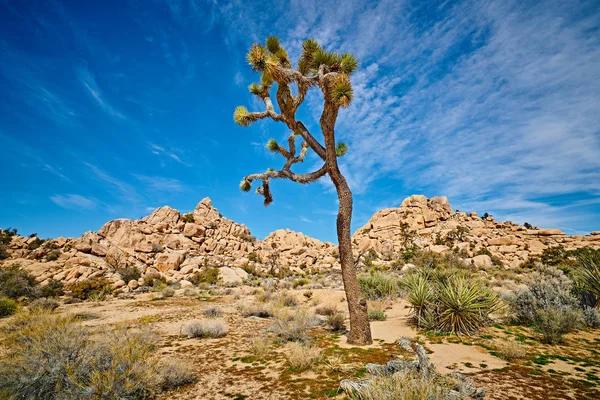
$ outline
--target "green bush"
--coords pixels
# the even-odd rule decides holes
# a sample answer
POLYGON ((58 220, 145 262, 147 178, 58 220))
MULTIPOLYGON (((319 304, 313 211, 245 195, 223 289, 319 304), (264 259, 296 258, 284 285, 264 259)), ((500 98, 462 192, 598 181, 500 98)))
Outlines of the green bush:
POLYGON ((46 256, 46 261, 54 261, 58 259, 60 257, 61 253, 59 250, 51 250, 46 256))
MULTIPOLYGON (((0 394, 6 398, 39 400, 46 399, 129 399, 133 400, 151 398, 164 387, 171 387, 178 382, 183 384, 190 382, 191 374, 185 373, 187 379, 174 379, 172 368, 166 369, 155 354, 154 336, 145 331, 135 331, 117 330, 103 337, 102 342, 97 342, 75 317, 70 315, 33 315, 10 336, 10 353, 0 361, 0 394)), ((177 375, 183 375, 182 368, 177 368, 177 375)))
POLYGON ((418 327, 422 329, 470 335, 491 322, 490 314, 501 308, 501 303, 497 295, 478 281, 466 274, 454 271, 425 270, 421 269, 410 273, 402 279, 401 284, 406 293, 407 299, 411 306, 411 313, 418 327))
POLYGON ((122 280, 126 283, 128 283, 133 280, 139 280, 141 277, 141 272, 137 267, 133 266, 126 266, 124 267, 119 268, 115 271, 121 276, 122 280))
POLYGON ((187 213, 189 214, 184 214, 181 219, 183 222, 188 223, 193 223, 195 221, 192 213, 187 213))
POLYGON ((34 250, 38 248, 44 244, 45 240, 35 237, 35 239, 27 245, 27 249, 30 250, 34 250))
POLYGON ((40 297, 56 297, 64 295, 64 286, 61 282, 50 279, 46 285, 40 287, 40 297))
POLYGON ((562 342, 564 333, 565 334, 580 328, 582 320, 582 314, 580 310, 571 308, 568 308, 561 310, 557 308, 546 308, 538 311, 538 326, 542 333, 544 343, 557 344, 562 342))
POLYGON ((33 301, 28 305, 30 309, 34 309, 46 311, 52 311, 59 307, 59 303, 55 300, 51 298, 40 298, 33 301))
POLYGON ((399 280, 397 276, 393 274, 380 272, 374 272, 370 274, 362 274, 358 276, 359 283, 363 294, 366 298, 372 300, 398 297, 399 293, 399 280))
POLYGON ((595 253, 583 254, 578 257, 578 263, 579 267, 576 273, 576 278, 579 284, 580 288, 586 291, 596 298, 596 307, 600 307, 600 252, 593 252, 595 253))
POLYGON ((0 297, 0 318, 9 316, 15 313, 17 309, 18 305, 17 305, 16 301, 13 300, 5 297, 0 297))
POLYGON ((219 281, 219 268, 209 267, 193 274, 189 279, 192 283, 198 286, 201 285, 216 285, 219 281))
POLYGON ((598 309, 590 307, 585 307, 583 310, 582 315, 583 321, 586 326, 590 328, 600 328, 600 312, 598 312, 598 309))
POLYGON ((154 273, 156 274, 149 274, 144 276, 144 286, 146 286, 156 291, 159 291, 163 289, 167 286, 167 281, 165 277, 161 275, 154 273))
POLYGON ((72 297, 77 298, 82 300, 86 300, 92 297, 98 297, 102 298, 107 295, 111 294, 113 291, 112 285, 110 283, 106 278, 102 277, 94 279, 82 281, 71 284, 68 288, 72 292, 72 297))
POLYGON ((447 269, 468 269, 468 266, 462 258, 453 253, 440 254, 430 251, 421 251, 412 259, 412 263, 417 267, 422 268, 447 269))
POLYGON ((309 283, 309 280, 305 278, 299 278, 294 281, 293 286, 295 288, 299 288, 297 287, 303 286, 309 283))
POLYGON ((384 311, 380 310, 369 310, 368 312, 368 316, 370 321, 382 321, 386 320, 386 315, 384 311))
POLYGON ((22 269, 20 265, 15 263, 7 267, 0 268, 0 296, 16 299, 20 297, 39 297, 39 289, 34 277, 28 272, 22 269))
POLYGON ((17 230, 9 228, 6 230, 0 229, 0 260, 8 259, 10 255, 7 250, 10 243, 11 243, 13 236, 17 235, 17 230))

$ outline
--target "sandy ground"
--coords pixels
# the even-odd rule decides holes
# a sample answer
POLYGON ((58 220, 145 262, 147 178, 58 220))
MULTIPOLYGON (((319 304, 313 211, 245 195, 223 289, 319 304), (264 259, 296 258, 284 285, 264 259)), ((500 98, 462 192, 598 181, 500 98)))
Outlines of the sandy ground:
MULTIPOLYGON (((389 301, 385 321, 372 321, 373 345, 362 348, 347 345, 344 334, 335 334, 323 328, 316 328, 311 334, 314 343, 322 349, 325 361, 332 356, 344 357, 346 369, 341 372, 328 370, 324 363, 304 373, 293 373, 287 366, 283 355, 284 346, 274 343, 266 356, 260 359, 251 356, 249 342, 252 337, 260 336, 275 339, 268 330, 272 320, 253 317, 245 318, 239 313, 238 304, 256 301, 251 288, 235 288, 229 294, 220 296, 184 296, 180 290, 174 298, 156 299, 157 294, 150 293, 136 295, 132 298, 64 305, 58 311, 86 315, 85 326, 101 331, 113 326, 147 326, 160 335, 159 345, 161 357, 172 357, 184 362, 194 369, 199 379, 196 383, 162 395, 161 399, 273 399, 344 398, 343 394, 335 392, 340 380, 354 376, 366 362, 385 363, 401 351, 396 342, 400 337, 407 337, 424 345, 432 362, 441 373, 460 371, 470 375, 478 386, 484 387, 490 399, 561 399, 600 398, 599 388, 576 382, 580 379, 597 377, 600 365, 598 332, 586 332, 568 339, 571 345, 542 350, 540 354, 549 354, 549 362, 540 364, 533 354, 527 360, 510 364, 492 354, 487 345, 497 338, 517 334, 506 328, 490 328, 476 337, 459 340, 455 337, 427 337, 410 325, 408 304, 401 300, 389 301), (225 337, 217 339, 189 339, 182 335, 182 328, 193 321, 204 319, 202 311, 211 305, 222 308, 229 331, 225 337), (558 352, 566 357, 553 357, 552 352, 558 352)), ((334 304, 341 310, 346 310, 344 291, 339 290, 315 289, 311 299, 304 298, 302 289, 295 292, 300 307, 311 307, 334 304)))

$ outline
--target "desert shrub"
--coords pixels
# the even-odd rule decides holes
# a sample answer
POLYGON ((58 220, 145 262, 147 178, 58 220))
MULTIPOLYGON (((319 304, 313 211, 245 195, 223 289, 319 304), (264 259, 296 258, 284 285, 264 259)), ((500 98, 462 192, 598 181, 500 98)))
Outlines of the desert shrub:
POLYGON ((245 317, 255 316, 261 318, 267 318, 272 316, 272 311, 271 307, 266 304, 252 303, 249 304, 245 303, 241 303, 238 308, 241 314, 245 317))
POLYGON ((399 283, 397 275, 380 272, 374 272, 370 274, 362 274, 358 276, 358 278, 362 293, 368 299, 375 300, 373 299, 394 298, 399 295, 399 283))
POLYGON ((30 309, 35 309, 48 311, 52 311, 59 307, 59 303, 55 300, 51 298, 40 298, 33 301, 28 305, 30 309))
POLYGON ((526 351, 524 345, 519 342, 515 340, 502 340, 495 346, 498 354, 501 358, 507 361, 511 361, 519 359, 522 359, 526 357, 526 351))
POLYGON ((30 273, 23 269, 21 267, 17 262, 7 267, 0 268, 0 296, 16 299, 20 297, 35 297, 39 296, 39 289, 34 277, 30 273))
POLYGON ((273 299, 273 302, 277 305, 279 305, 285 307, 294 307, 298 305, 298 301, 295 295, 289 292, 285 291, 284 292, 280 292, 275 295, 273 299))
POLYGON ((36 236, 35 239, 28 244, 27 247, 28 250, 34 250, 38 248, 44 244, 45 240, 41 239, 36 236))
POLYGON ((158 373, 160 380, 160 387, 164 390, 168 390, 194 383, 197 379, 196 374, 187 366, 173 360, 169 360, 161 363, 158 368, 158 373))
POLYGON ((60 257, 61 253, 59 250, 51 250, 46 256, 46 261, 54 261, 58 259, 60 257))
POLYGON ((310 290, 308 290, 304 292, 303 295, 306 299, 310 300, 313 297, 314 293, 310 290))
POLYGON ((102 299, 113 292, 113 288, 108 280, 104 277, 100 277, 95 279, 87 280, 76 282, 68 286, 68 290, 70 290, 72 297, 82 300, 86 300, 91 298, 98 299, 102 299))
POLYGON ((493 265, 498 266, 502 266, 503 264, 500 258, 496 256, 493 255, 487 248, 483 247, 478 250, 478 251, 476 255, 485 255, 489 256, 491 260, 493 265))
POLYGON ((119 268, 115 271, 121 276, 122 280, 126 283, 128 283, 133 280, 139 280, 141 277, 141 272, 137 267, 133 266, 125 266, 120 268, 119 268))
POLYGON ((585 307, 582 312, 582 316, 584 324, 588 327, 591 328, 600 328, 600 312, 598 312, 598 309, 591 307, 585 307))
POLYGON ((193 284, 198 285, 216 285, 219 281, 219 268, 209 267, 193 274, 189 279, 193 284))
POLYGON ((455 271, 441 271, 433 269, 422 269, 410 273, 402 279, 401 284, 406 292, 407 299, 411 305, 411 313, 418 327, 422 329, 459 334, 472 334, 491 321, 490 314, 500 309, 501 303, 497 295, 478 281, 466 274, 455 271))
POLYGON ((452 253, 439 254, 431 251, 421 251, 411 261, 416 267, 421 268, 448 269, 458 269, 463 270, 468 268, 464 260, 456 254, 452 253))
POLYGON ((215 306, 211 306, 203 310, 203 315, 208 318, 219 318, 223 316, 223 310, 219 307, 215 306))
POLYGON ((295 372, 301 372, 307 370, 320 361, 321 357, 321 349, 299 343, 289 343, 284 350, 284 356, 290 368, 295 372))
POLYGON ((555 266, 562 263, 566 260, 568 255, 567 252, 562 245, 557 245, 559 246, 549 247, 543 250, 541 257, 542 263, 547 266, 555 266))
POLYGON ((0 260, 4 260, 9 258, 10 256, 10 255, 7 250, 8 246, 4 244, 0 243, 0 260))
POLYGON ((249 252, 248 259, 251 263, 252 262, 262 263, 262 261, 260 257, 257 253, 253 252, 251 252, 250 254, 249 252))
POLYGON ((325 316, 329 316, 338 313, 339 311, 336 305, 334 304, 326 304, 315 309, 316 314, 325 316))
POLYGON ((158 358, 154 356, 153 337, 144 331, 131 331, 119 330, 103 335, 102 341, 93 340, 91 334, 71 315, 34 315, 10 335, 10 353, 0 361, 0 392, 8 398, 37 400, 48 399, 79 399, 83 398, 112 399, 144 399, 154 395, 165 381, 164 371, 159 368, 158 358))
POLYGON ((228 327, 223 321, 219 320, 211 320, 209 321, 199 321, 190 323, 183 328, 183 333, 190 338, 218 338, 222 337, 226 335, 228 331, 228 327))
POLYGON ((270 351, 271 346, 271 342, 268 338, 261 336, 254 336, 249 341, 249 348, 252 355, 256 357, 262 358, 266 356, 270 351))
POLYGON ((327 322, 328 324, 334 332, 339 332, 344 331, 346 330, 345 321, 345 315, 342 311, 338 311, 334 313, 327 316, 327 322))
POLYGON ((189 214, 184 214, 181 218, 182 221, 186 223, 191 223, 195 222, 194 217, 192 213, 187 213, 189 214))
POLYGON ((0 318, 9 316, 13 314, 17 311, 17 306, 18 308, 17 302, 11 299, 4 297, 0 297, 0 318))
POLYGON ((582 314, 580 310, 572 308, 561 309, 553 308, 546 308, 538 311, 538 326, 542 333, 544 342, 551 344, 557 344, 562 342, 564 333, 565 334, 580 328, 582 320, 582 314))
POLYGON ((310 330, 315 327, 318 323, 316 316, 311 313, 306 309, 291 310, 289 309, 281 309, 275 313, 273 322, 269 329, 279 337, 283 341, 301 341, 306 339, 310 330))
POLYGON ((417 400, 443 400, 451 398, 451 394, 452 386, 442 377, 431 374, 427 376, 415 373, 398 373, 390 376, 380 377, 375 377, 369 384, 362 387, 358 390, 352 390, 346 389, 346 394, 353 400, 390 400, 394 399, 417 400))
POLYGON ((296 279, 293 283, 293 287, 296 288, 306 285, 309 283, 309 280, 305 278, 298 278, 300 279, 296 279))
POLYGON ((167 285, 167 281, 165 277, 159 274, 154 273, 156 274, 149 274, 144 276, 144 286, 146 286, 154 290, 160 290, 164 289, 167 285))
POLYGON ((386 320, 386 315, 384 311, 380 310, 369 310, 368 312, 368 316, 370 321, 382 321, 386 320))
POLYGON ((175 294, 175 290, 174 288, 169 286, 170 287, 165 287, 161 292, 161 297, 164 298, 170 298, 174 296, 175 294))

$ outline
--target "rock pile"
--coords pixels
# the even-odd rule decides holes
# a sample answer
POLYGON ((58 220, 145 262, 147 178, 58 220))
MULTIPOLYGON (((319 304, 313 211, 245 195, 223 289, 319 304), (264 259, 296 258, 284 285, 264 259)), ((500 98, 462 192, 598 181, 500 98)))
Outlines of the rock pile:
MULTIPOLYGON (((159 208, 140 220, 119 219, 108 222, 97 232, 87 232, 78 238, 57 238, 40 244, 41 240, 35 237, 13 236, 8 249, 9 259, 3 262, 18 262, 43 283, 53 279, 67 284, 100 277, 106 277, 114 286, 133 289, 143 283, 144 277, 157 274, 165 277, 168 282, 180 282, 185 286, 194 274, 206 267, 219 267, 223 284, 240 285, 250 270, 275 274, 285 270, 297 273, 311 271, 340 269, 337 246, 286 229, 273 232, 261 241, 254 238, 247 227, 223 217, 208 198, 204 198, 191 213, 183 215, 178 211, 167 206, 159 208), (142 274, 141 280, 126 283, 120 271, 128 267, 136 267, 142 274)), ((455 251, 479 266, 492 266, 492 261, 507 268, 518 266, 530 257, 539 255, 550 246, 562 245, 568 250, 587 246, 596 248, 600 247, 600 231, 586 236, 566 236, 561 230, 529 228, 509 222, 496 222, 492 216, 483 218, 474 213, 454 212, 446 197, 428 198, 417 194, 404 200, 399 208, 391 208, 376 212, 366 225, 357 230, 353 237, 356 255, 371 248, 384 260, 394 260, 410 246, 442 253, 455 251)))

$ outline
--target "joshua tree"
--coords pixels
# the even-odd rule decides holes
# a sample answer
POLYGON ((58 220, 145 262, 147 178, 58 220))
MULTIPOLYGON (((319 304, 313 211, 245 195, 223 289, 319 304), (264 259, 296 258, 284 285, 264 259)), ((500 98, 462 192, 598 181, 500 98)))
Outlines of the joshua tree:
POLYGON ((264 197, 264 204, 268 205, 273 201, 270 186, 270 179, 286 179, 303 184, 311 183, 326 175, 332 180, 339 198, 339 209, 337 217, 337 230, 341 268, 350 316, 350 330, 347 342, 355 344, 368 344, 372 342, 366 302, 362 296, 356 273, 356 267, 353 259, 351 238, 352 194, 345 178, 340 171, 337 158, 343 156, 349 148, 343 143, 335 143, 335 125, 340 107, 348 107, 352 101, 353 91, 349 76, 357 69, 358 63, 353 55, 325 51, 313 38, 304 41, 297 69, 293 69, 286 50, 281 46, 278 37, 267 37, 266 46, 254 43, 247 54, 247 60, 254 71, 261 73, 261 82, 251 84, 248 89, 265 103, 265 110, 260 112, 249 112, 243 105, 235 108, 234 121, 242 126, 247 126, 256 121, 268 118, 284 124, 292 131, 287 141, 287 149, 271 138, 266 145, 269 150, 284 157, 286 161, 280 170, 270 169, 266 172, 245 176, 239 187, 244 191, 249 191, 254 180, 262 182, 256 192, 264 197), (324 141, 323 146, 296 116, 297 109, 302 104, 309 89, 319 87, 324 97, 324 108, 319 122, 324 141), (323 162, 322 167, 313 172, 298 174, 291 171, 292 165, 303 162, 309 149, 313 150, 323 162), (274 109, 270 94, 273 84, 277 82, 276 97, 279 113, 274 109), (302 140, 299 153, 295 144, 299 136, 302 140), (294 83, 297 87, 297 95, 292 94, 291 87, 294 83))

